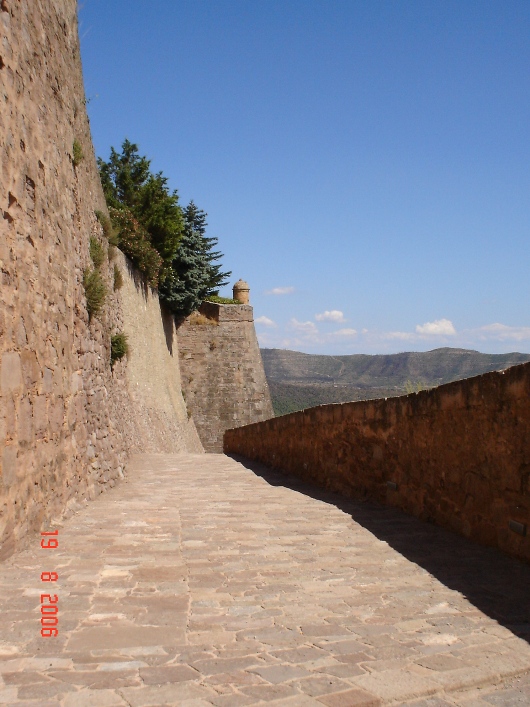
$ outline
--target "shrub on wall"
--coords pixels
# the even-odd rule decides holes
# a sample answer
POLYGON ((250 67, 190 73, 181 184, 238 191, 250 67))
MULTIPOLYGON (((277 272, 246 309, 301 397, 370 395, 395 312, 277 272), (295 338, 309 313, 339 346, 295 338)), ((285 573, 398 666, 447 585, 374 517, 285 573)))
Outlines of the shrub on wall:
POLYGON ((110 206, 109 211, 113 225, 119 233, 119 247, 131 259, 138 269, 146 275, 147 282, 153 287, 157 287, 161 267, 163 262, 161 257, 150 242, 148 233, 128 209, 117 209, 110 206))
POLYGON ((115 246, 119 246, 119 236, 113 227, 111 219, 100 210, 96 210, 95 214, 98 221, 102 226, 103 234, 108 241, 110 245, 115 246))
POLYGON ((102 277, 98 270, 87 270, 84 271, 83 282, 87 304, 87 309, 89 316, 89 320, 101 310, 103 306, 107 292, 107 289, 102 277))
POLYGON ((128 337, 122 332, 114 335, 111 338, 111 367, 113 367, 116 361, 120 360, 129 353, 128 337))
POLYGON ((75 168, 81 163, 84 158, 84 154, 80 142, 75 138, 73 142, 72 153, 72 161, 75 168))
POLYGON ((123 276, 121 272, 121 271, 117 265, 114 265, 114 281, 113 285, 114 287, 114 291, 120 290, 124 283, 123 276))
POLYGON ((105 251, 102 245, 97 238, 91 236, 90 239, 89 250, 91 258, 95 268, 100 268, 104 261, 105 257, 105 251))

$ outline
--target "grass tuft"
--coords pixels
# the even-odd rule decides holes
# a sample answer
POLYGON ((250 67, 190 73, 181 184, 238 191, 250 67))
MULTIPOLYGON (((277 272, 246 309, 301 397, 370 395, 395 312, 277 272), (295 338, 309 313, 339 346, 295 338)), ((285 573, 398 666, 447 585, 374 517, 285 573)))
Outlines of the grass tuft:
POLYGON ((210 319, 198 311, 194 311, 189 315, 188 319, 189 323, 193 325, 197 325, 218 326, 218 322, 214 319, 210 319))
POLYGON ((83 161, 84 155, 82 147, 80 143, 77 139, 74 139, 72 151, 72 161, 75 168, 83 161))
POLYGON ((205 301, 221 304, 241 304, 240 300, 235 299, 222 297, 215 295, 210 296, 206 297, 205 301))

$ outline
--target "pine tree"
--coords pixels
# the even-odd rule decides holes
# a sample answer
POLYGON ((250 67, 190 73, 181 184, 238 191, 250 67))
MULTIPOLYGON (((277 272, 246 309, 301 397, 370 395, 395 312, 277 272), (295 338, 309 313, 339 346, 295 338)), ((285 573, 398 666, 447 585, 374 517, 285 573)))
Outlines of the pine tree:
POLYGON ((219 289, 227 284, 231 275, 231 271, 225 272, 221 272, 221 265, 214 262, 220 260, 223 256, 222 252, 211 250, 218 244, 218 239, 214 237, 205 237, 207 223, 206 220, 207 214, 196 206, 192 199, 184 211, 184 217, 187 224, 201 234, 203 251, 209 263, 209 271, 206 296, 213 295, 218 295, 219 289))
POLYGON ((171 264, 171 271, 160 287, 160 296, 163 302, 174 312, 180 316, 186 316, 199 307, 202 302, 208 295, 217 294, 218 288, 226 283, 226 278, 232 273, 220 273, 220 266, 212 263, 222 257, 221 253, 211 251, 212 246, 217 243, 217 238, 206 238, 205 233, 207 224, 206 219, 207 214, 201 210, 191 201, 184 211, 184 233, 176 255, 171 264))

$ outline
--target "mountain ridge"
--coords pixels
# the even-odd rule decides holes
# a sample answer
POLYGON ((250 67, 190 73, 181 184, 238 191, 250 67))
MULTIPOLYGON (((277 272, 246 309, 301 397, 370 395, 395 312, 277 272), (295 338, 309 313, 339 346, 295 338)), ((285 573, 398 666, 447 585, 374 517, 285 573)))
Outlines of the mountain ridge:
POLYGON ((470 349, 444 347, 425 352, 405 352, 394 354, 354 354, 337 356, 318 354, 309 354, 281 349, 260 349, 276 415, 322 404, 400 395, 497 370, 502 370, 511 366, 530 361, 530 355, 517 352, 502 354, 486 354, 470 349))

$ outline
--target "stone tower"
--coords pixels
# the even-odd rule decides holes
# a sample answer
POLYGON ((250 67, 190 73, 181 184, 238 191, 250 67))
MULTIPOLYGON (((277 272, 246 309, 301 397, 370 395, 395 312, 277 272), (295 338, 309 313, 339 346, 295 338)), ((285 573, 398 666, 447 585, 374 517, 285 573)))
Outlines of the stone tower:
POLYGON ((248 283, 241 279, 234 284, 233 289, 233 298, 239 300, 240 304, 249 305, 249 293, 250 289, 248 283))
POLYGON ((242 304, 222 304, 203 302, 199 311, 191 314, 177 330, 182 385, 189 413, 193 418, 202 443, 206 452, 222 452, 224 430, 264 420, 274 416, 272 405, 253 321, 253 309, 248 303, 249 285, 241 280, 234 285, 234 298, 239 300, 242 304))

